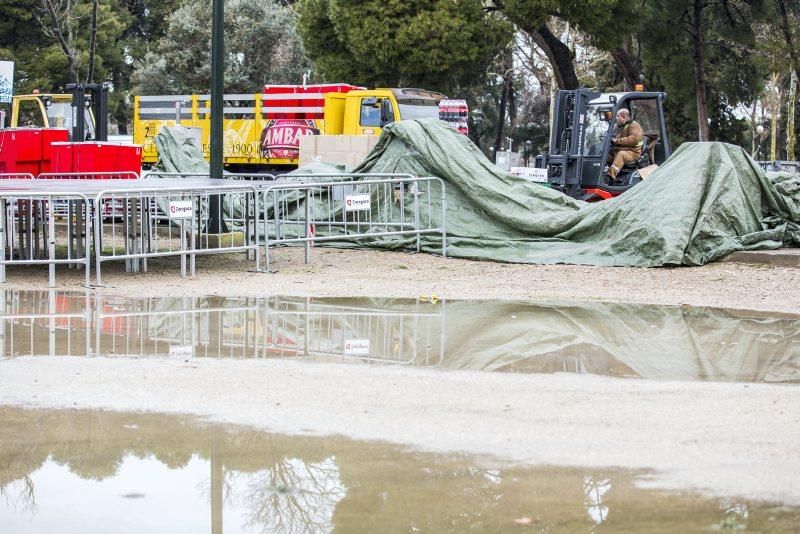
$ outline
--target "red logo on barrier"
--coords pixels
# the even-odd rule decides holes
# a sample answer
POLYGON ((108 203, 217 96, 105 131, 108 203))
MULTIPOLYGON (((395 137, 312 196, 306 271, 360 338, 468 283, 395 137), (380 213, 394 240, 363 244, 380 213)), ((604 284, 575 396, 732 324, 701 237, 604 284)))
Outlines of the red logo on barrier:
POLYGON ((314 120, 273 119, 268 121, 261 135, 260 145, 262 158, 274 158, 297 159, 299 155, 299 137, 306 135, 318 135, 319 131, 314 120))

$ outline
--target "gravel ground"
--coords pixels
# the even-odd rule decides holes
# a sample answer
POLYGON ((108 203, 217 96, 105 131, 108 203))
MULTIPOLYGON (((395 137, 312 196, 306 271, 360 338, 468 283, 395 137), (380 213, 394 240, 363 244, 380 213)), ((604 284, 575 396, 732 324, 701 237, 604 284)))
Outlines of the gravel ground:
MULTIPOLYGON (((714 263, 701 267, 655 268, 618 268, 565 265, 523 265, 473 261, 422 254, 355 249, 313 248, 309 264, 303 264, 303 250, 282 248, 271 252, 271 273, 247 272, 255 266, 242 255, 202 257, 197 260, 197 276, 180 280, 178 259, 152 261, 149 273, 125 274, 119 261, 103 266, 103 292, 138 296, 144 287, 151 295, 203 295, 244 296, 253 295, 415 297, 434 293, 444 299, 504 299, 592 300, 677 305, 707 306, 800 314, 800 269, 733 263, 714 263)), ((47 269, 36 267, 9 268, 6 289, 47 288, 47 269)), ((82 272, 59 267, 57 278, 58 288, 81 288, 83 283, 82 272)))

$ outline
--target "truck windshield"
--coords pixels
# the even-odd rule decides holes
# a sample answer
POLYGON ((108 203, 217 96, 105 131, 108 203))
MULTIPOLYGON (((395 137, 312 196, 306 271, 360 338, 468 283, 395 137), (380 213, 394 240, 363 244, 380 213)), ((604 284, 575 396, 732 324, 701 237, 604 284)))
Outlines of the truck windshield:
POLYGON ((583 156, 596 156, 602 154, 603 144, 607 135, 613 114, 613 105, 609 104, 597 104, 587 106, 587 113, 584 122, 584 145, 583 156))
POLYGON ((423 105, 415 104, 405 104, 399 101, 398 103, 401 119, 404 120, 424 118, 439 118, 439 110, 438 105, 435 101, 431 101, 431 103, 423 105))
MULTIPOLYGON (((70 102, 52 102, 47 109, 48 121, 50 127, 59 128, 66 128, 70 130, 70 135, 72 134, 73 122, 73 117, 72 115, 73 109, 70 102)), ((84 116, 86 130, 88 139, 95 139, 95 131, 94 122, 88 109, 84 109, 85 118, 84 116)))

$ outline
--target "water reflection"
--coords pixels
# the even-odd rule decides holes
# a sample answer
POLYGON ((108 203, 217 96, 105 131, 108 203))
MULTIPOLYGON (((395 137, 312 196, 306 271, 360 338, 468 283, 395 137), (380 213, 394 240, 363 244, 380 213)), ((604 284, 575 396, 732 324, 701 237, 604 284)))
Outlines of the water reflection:
POLYGON ((553 303, 490 301, 421 302, 409 299, 319 298, 266 297, 262 298, 193 297, 131 298, 88 293, 45 291, 3 291, 0 297, 0 350, 4 356, 51 355, 281 358, 409 365, 474 370, 534 373, 566 372, 655 379, 800 383, 800 318, 777 317, 709 308, 651 306, 611 303, 553 303))
POLYGON ((456 458, 406 451, 389 445, 336 438, 293 437, 267 434, 237 426, 203 424, 194 419, 177 416, 89 411, 45 411, 0 407, 0 521, 4 532, 107 532, 113 523, 115 532, 289 532, 462 532, 468 530, 499 532, 527 523, 537 531, 591 532, 599 525, 611 531, 691 531, 726 528, 789 530, 800 521, 800 510, 741 500, 721 500, 636 489, 635 474, 626 471, 546 468, 524 469, 494 464, 488 459, 456 458))

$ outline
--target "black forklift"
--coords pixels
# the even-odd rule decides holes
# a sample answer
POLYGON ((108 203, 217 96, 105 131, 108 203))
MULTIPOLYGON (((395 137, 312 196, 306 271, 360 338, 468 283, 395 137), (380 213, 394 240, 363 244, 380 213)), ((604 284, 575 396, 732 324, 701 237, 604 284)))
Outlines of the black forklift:
POLYGON ((639 91, 619 93, 601 93, 583 88, 575 90, 558 90, 553 105, 549 153, 537 156, 535 167, 547 170, 547 182, 553 187, 575 198, 590 201, 597 201, 611 198, 620 194, 642 180, 642 169, 653 169, 652 165, 661 165, 671 154, 667 135, 663 109, 666 93, 639 91), (625 165, 617 176, 617 182, 611 185, 605 173, 612 147, 611 138, 614 129, 616 112, 622 108, 629 109, 632 119, 639 123, 644 131, 642 154, 638 160, 625 165))

